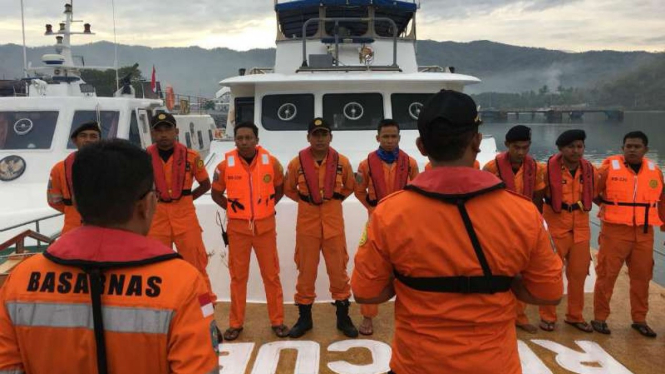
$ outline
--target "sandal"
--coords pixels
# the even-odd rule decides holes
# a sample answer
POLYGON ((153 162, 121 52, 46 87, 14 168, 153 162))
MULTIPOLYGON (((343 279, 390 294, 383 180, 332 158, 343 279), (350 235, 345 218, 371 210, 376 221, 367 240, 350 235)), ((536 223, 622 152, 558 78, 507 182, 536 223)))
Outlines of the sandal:
POLYGON ((362 322, 361 323, 358 328, 358 330, 360 334, 368 336, 373 334, 373 326, 372 319, 370 318, 364 317, 362 322))
POLYGON ((528 333, 533 334, 537 333, 537 328, 533 325, 529 323, 525 323, 527 324, 516 324, 516 327, 528 333))
POLYGON ((657 337, 657 333, 650 328, 646 323, 632 323, 631 327, 636 330, 642 335, 646 337, 653 338, 657 337))
POLYGON ((592 328, 597 332, 608 335, 612 333, 611 332, 606 322, 604 321, 600 321, 592 320, 591 323, 592 328))
POLYGON ((225 341, 231 341, 235 340, 239 337, 239 333, 243 331, 243 327, 235 328, 230 327, 224 332, 223 336, 225 341))
POLYGON ((588 333, 592 333, 593 329, 591 325, 584 321, 578 322, 573 322, 565 320, 564 322, 576 328, 581 331, 588 333))
POLYGON ((543 320, 542 319, 539 325, 540 329, 544 330, 545 331, 550 332, 554 331, 556 323, 554 322, 547 321, 543 320))
POLYGON ((276 336, 280 338, 284 338, 288 336, 289 334, 289 329, 286 325, 282 324, 281 325, 271 326, 272 329, 276 336))

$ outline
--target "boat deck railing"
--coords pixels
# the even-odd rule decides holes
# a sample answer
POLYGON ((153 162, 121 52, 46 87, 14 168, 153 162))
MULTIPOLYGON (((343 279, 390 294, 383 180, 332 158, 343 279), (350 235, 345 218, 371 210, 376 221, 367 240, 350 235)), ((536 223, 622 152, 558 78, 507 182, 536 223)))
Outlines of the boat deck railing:
POLYGON ((307 37, 302 37, 302 65, 296 72, 329 71, 362 71, 366 70, 383 71, 400 71, 397 61, 397 49, 398 29, 396 23, 391 18, 383 17, 367 17, 363 18, 345 17, 315 17, 309 19, 302 24, 302 35, 306 35, 307 26, 314 22, 334 22, 335 26, 334 30, 338 30, 340 22, 363 22, 372 23, 376 21, 385 22, 389 23, 392 28, 393 60, 391 65, 375 66, 367 64, 365 65, 340 65, 339 58, 339 45, 346 42, 363 43, 355 38, 350 38, 342 37, 336 31, 331 41, 335 48, 332 66, 318 67, 311 67, 308 59, 307 52, 307 37))
MULTIPOLYGON (((40 237, 36 237, 30 236, 30 237, 36 240, 38 246, 41 246, 41 242, 49 243, 59 237, 61 233, 59 231, 53 235, 49 237, 45 236, 41 233, 41 222, 61 216, 62 216, 62 213, 56 213, 17 224, 4 228, 0 228, 0 233, 7 232, 16 229, 20 228, 24 228, 28 229, 28 226, 34 225, 34 230, 27 230, 34 233, 40 237)), ((0 251, 7 248, 11 246, 3 247, 6 243, 0 244, 0 251)), ((9 240, 10 241, 21 236, 25 234, 25 231, 9 240)))

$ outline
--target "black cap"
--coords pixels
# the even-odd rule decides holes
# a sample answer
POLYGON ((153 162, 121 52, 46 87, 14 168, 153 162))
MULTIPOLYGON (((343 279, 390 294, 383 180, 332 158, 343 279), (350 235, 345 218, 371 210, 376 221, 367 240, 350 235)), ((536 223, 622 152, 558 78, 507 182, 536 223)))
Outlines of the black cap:
POLYGON ((169 113, 157 113, 151 120, 151 128, 154 128, 160 125, 166 125, 170 127, 176 127, 176 121, 174 117, 169 113))
POLYGON ((577 140, 585 141, 586 137, 586 134, 584 130, 576 129, 571 129, 573 130, 568 130, 564 132, 557 138, 556 143, 557 147, 564 147, 569 145, 573 142, 577 140))
POLYGON ((518 125, 513 127, 506 133, 505 138, 505 142, 527 141, 531 141, 531 135, 532 131, 529 127, 522 125, 518 125))
POLYGON ((318 117, 316 118, 315 118, 309 123, 308 128, 308 134, 310 134, 316 130, 324 129, 331 133, 332 129, 328 122, 322 118, 318 117))
POLYGON ((482 123, 479 118, 476 104, 470 96, 460 92, 449 90, 442 90, 431 98, 422 108, 418 120, 418 128, 421 137, 426 137, 431 131, 433 126, 436 124, 439 131, 452 135, 460 134, 473 129, 482 123))
POLYGON ((71 140, 77 137, 82 131, 93 130, 98 132, 101 138, 101 130, 99 125, 97 121, 90 121, 84 123, 80 125, 74 130, 70 136, 71 140))

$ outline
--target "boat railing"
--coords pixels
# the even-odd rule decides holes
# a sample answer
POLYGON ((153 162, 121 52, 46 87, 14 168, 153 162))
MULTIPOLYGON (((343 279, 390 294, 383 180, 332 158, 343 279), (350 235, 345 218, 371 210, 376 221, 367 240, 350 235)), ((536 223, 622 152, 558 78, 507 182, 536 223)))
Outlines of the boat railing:
MULTIPOLYGON (((16 229, 29 226, 34 224, 35 230, 28 230, 40 236, 37 238, 29 236, 37 241, 37 245, 40 246, 42 241, 49 243, 54 240, 61 235, 59 231, 53 235, 49 237, 45 236, 41 233, 41 227, 40 223, 44 221, 58 217, 62 215, 62 213, 56 213, 17 224, 4 228, 0 229, 0 233, 7 232, 16 229), (48 240, 44 240, 45 237, 48 240)), ((26 233, 25 232, 9 240, 10 241, 26 233)), ((0 245, 0 246, 0 250, 6 249, 0 245)), ((22 238, 25 239, 25 236, 22 238)))
POLYGON ((274 73, 274 68, 270 67, 271 68, 265 67, 255 67, 251 69, 250 69, 248 73, 246 74, 250 75, 254 75, 269 74, 274 73))
POLYGON ((365 17, 361 18, 349 17, 314 17, 305 21, 302 26, 302 65, 296 72, 309 71, 346 71, 365 70, 388 71, 400 71, 397 61, 397 51, 398 29, 395 21, 390 18, 384 17, 365 17), (334 60, 332 66, 320 67, 311 67, 307 55, 307 41, 306 32, 308 25, 314 22, 335 22, 335 30, 339 30, 339 22, 364 22, 371 23, 377 21, 390 23, 392 29, 393 61, 391 65, 378 66, 366 65, 356 66, 340 65, 339 60, 339 47, 340 43, 344 43, 349 38, 340 36, 336 31, 334 35, 334 44, 335 48, 334 55, 334 60))
POLYGON ((26 258, 40 252, 42 250, 41 243, 51 244, 54 240, 54 239, 33 231, 31 230, 25 230, 25 231, 6 241, 0 245, 0 288, 13 268, 26 258), (31 250, 25 245, 25 240, 29 238, 36 240, 40 244, 31 250))

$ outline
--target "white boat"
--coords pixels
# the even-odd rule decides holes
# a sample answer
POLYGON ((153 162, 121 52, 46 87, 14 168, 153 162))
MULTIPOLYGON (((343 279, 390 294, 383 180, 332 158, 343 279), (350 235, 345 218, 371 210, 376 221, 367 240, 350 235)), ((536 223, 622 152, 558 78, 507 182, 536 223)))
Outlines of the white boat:
MULTIPOLYGON (((378 146, 375 139, 377 123, 384 118, 393 118, 402 125, 400 148, 417 159, 422 170, 427 160, 417 152, 415 141, 417 137, 416 122, 420 109, 427 98, 443 88, 461 91, 468 85, 481 82, 478 78, 455 73, 451 67, 418 67, 416 59, 416 13, 419 7, 415 1, 353 1, 353 6, 338 1, 301 0, 275 3, 277 22, 276 59, 274 68, 241 69, 241 75, 220 81, 223 88, 218 95, 230 91, 230 106, 226 134, 232 136, 234 123, 252 120, 259 128, 260 144, 279 159, 285 168, 298 151, 308 146, 306 139, 307 124, 315 117, 323 117, 333 125, 332 147, 349 158, 354 168, 378 146)), ((222 258, 226 255, 216 215, 225 216, 224 211, 215 205, 207 195, 195 201, 208 252, 213 253, 208 269, 214 289, 221 301, 229 301, 229 273, 222 258)), ((293 260, 297 204, 285 197, 277 206, 278 248, 285 301, 292 302, 297 270, 293 260)), ((367 211, 352 195, 344 203, 347 249, 352 260, 367 217, 367 211)), ((265 296, 257 263, 252 261, 247 297, 249 302, 265 302, 265 296)), ((205 162, 210 176, 226 152, 236 147, 232 141, 215 141, 205 162)), ((330 300, 325 267, 321 262, 316 288, 319 301, 330 300)), ((479 160, 482 165, 496 155, 496 143, 492 137, 484 137, 479 160)))
MULTIPOLYGON (((83 81, 79 72, 84 69, 112 69, 108 67, 79 66, 74 63, 70 41, 73 35, 92 35, 90 24, 84 24, 82 31, 74 31, 73 26, 83 21, 74 21, 72 5, 66 4, 64 14, 65 18, 55 31, 51 25, 47 25, 45 35, 56 37, 55 53, 42 56, 44 67, 26 68, 28 78, 21 80, 26 86, 26 96, 0 97, 0 199, 0 244, 25 229, 36 229, 50 236, 57 235, 62 226, 62 217, 46 218, 38 227, 34 221, 53 216, 58 213, 46 204, 46 189, 51 167, 76 149, 70 140, 70 134, 81 123, 96 119, 101 125, 103 138, 117 137, 127 139, 139 146, 146 147, 152 143, 149 125, 151 116, 158 111, 166 111, 163 100, 157 99, 137 98, 127 78, 114 97, 98 97, 93 86, 83 81), (19 225, 13 229, 5 229, 19 225)), ((208 115, 187 114, 175 116, 180 125, 180 141, 206 156, 216 129, 213 118, 208 115)))

